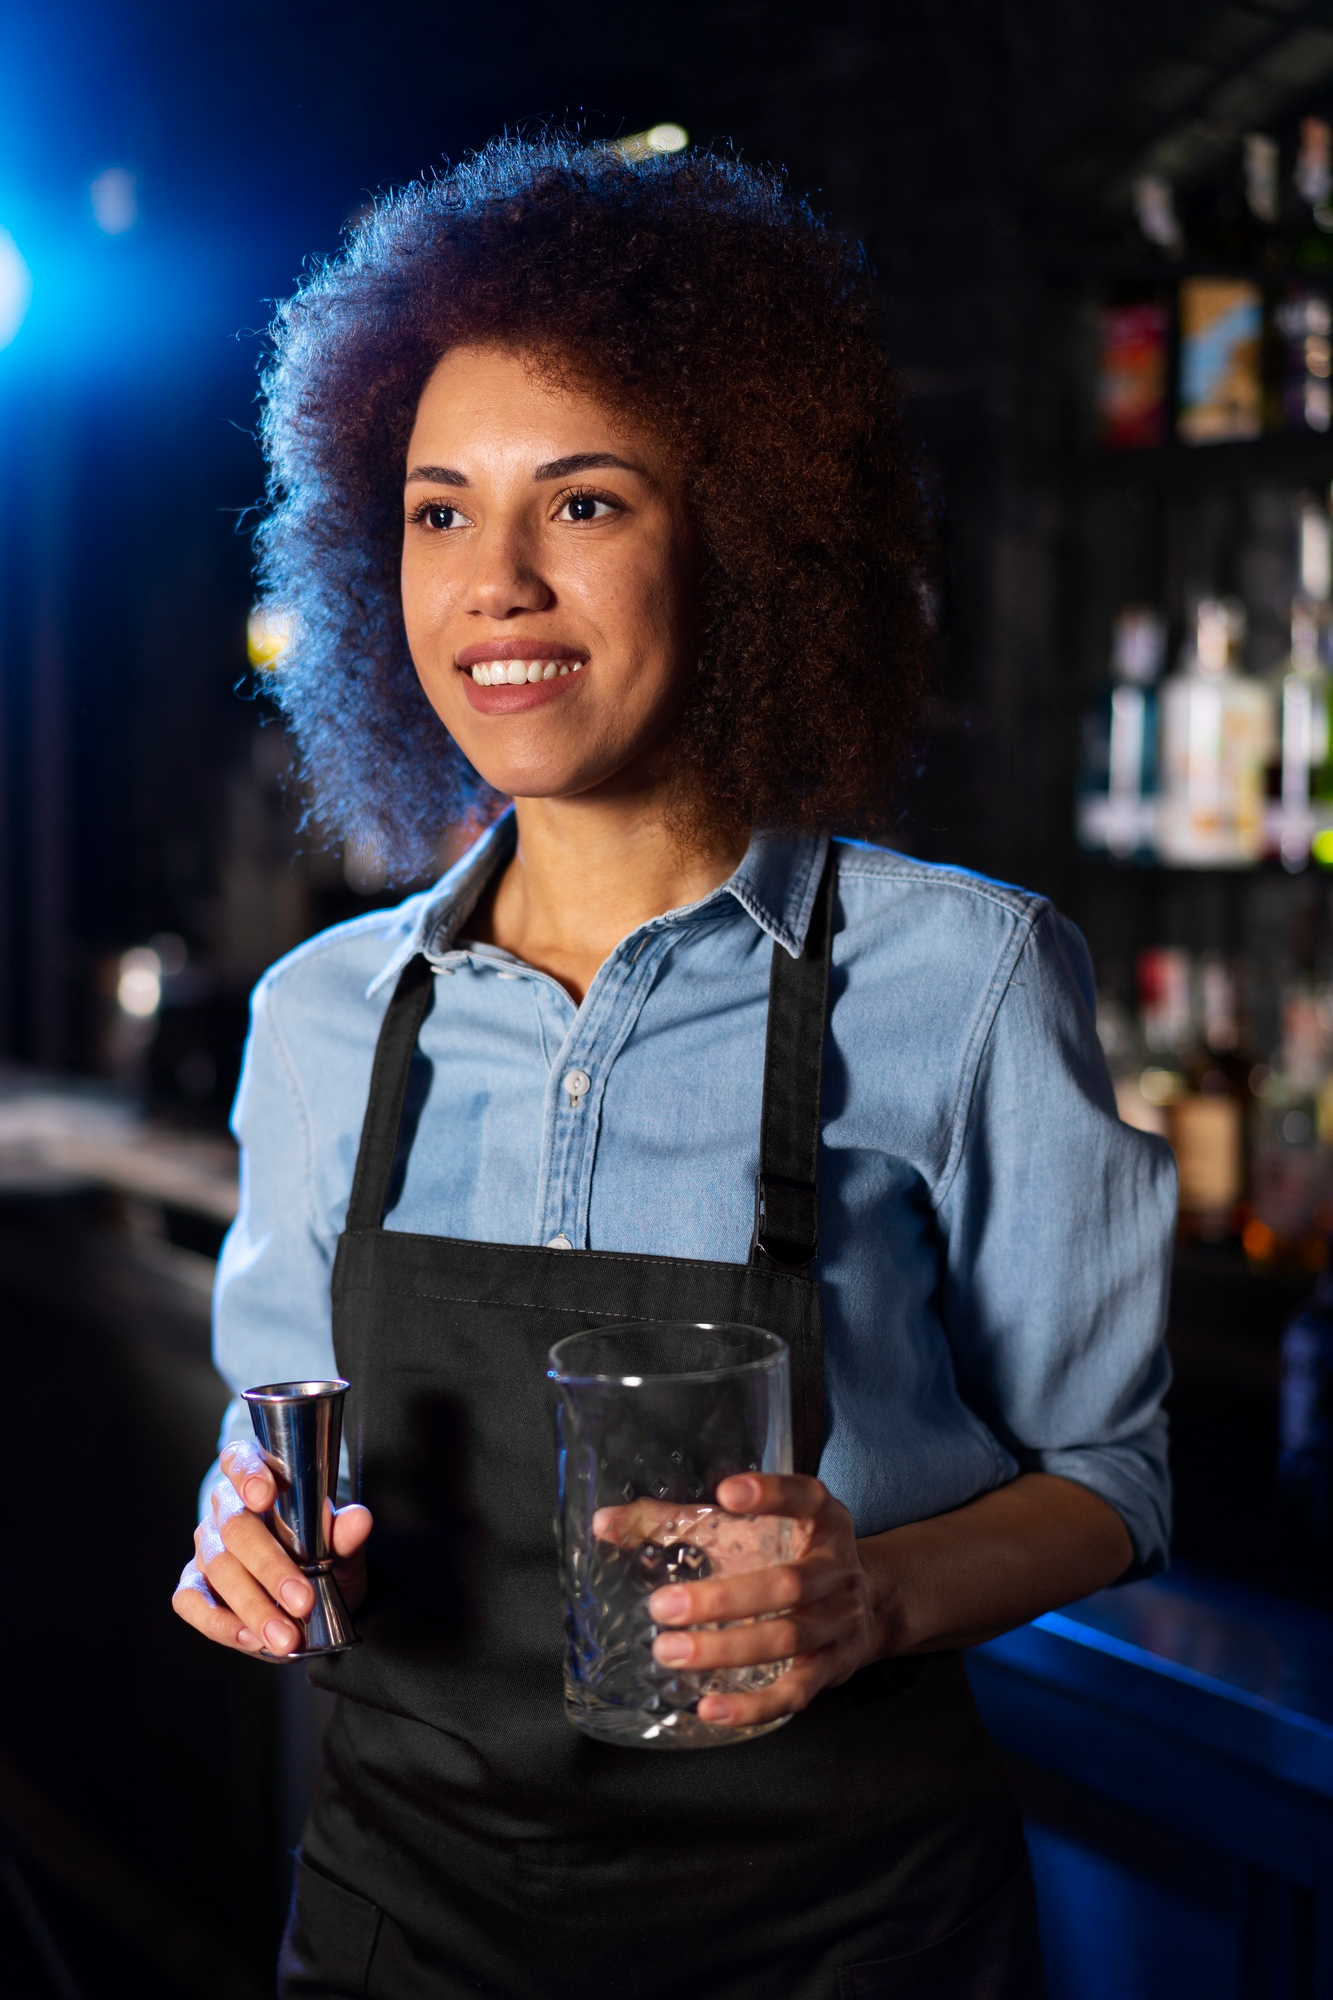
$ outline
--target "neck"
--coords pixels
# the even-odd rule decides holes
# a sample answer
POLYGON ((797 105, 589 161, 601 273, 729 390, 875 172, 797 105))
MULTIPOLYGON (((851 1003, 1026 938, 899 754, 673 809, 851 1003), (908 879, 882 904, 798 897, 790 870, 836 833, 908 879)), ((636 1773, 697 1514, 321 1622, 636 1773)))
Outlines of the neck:
POLYGON ((521 799, 516 802, 517 850, 468 926, 469 935, 498 945, 555 978, 580 1002, 599 966, 629 932, 664 912, 701 899, 730 876, 744 853, 744 841, 683 843, 660 809, 637 799, 521 799))

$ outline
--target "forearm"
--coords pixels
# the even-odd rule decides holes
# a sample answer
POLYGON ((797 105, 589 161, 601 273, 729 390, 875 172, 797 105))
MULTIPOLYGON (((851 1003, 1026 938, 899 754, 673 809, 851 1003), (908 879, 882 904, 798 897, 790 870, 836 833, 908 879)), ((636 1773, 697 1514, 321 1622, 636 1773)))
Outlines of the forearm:
POLYGON ((1091 1489, 1050 1474, 1028 1473, 954 1511, 859 1540, 857 1548, 868 1582, 875 1640, 870 1658, 930 1652, 975 1644, 1116 1581, 1133 1560, 1133 1544, 1120 1514, 1091 1489))

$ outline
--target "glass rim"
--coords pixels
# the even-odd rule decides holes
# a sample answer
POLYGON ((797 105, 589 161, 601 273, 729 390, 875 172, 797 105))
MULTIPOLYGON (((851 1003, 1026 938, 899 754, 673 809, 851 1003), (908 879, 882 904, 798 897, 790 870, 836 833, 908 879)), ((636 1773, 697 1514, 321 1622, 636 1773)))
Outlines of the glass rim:
POLYGON ((310 1400, 347 1391, 351 1385, 341 1377, 323 1380, 305 1379, 258 1386, 242 1392, 242 1399, 248 1403, 274 1403, 310 1400))
POLYGON ((700 1383, 755 1372, 762 1372, 790 1353, 789 1342, 770 1330, 739 1322, 656 1319, 615 1323, 602 1328, 587 1328, 565 1335, 548 1350, 547 1379, 558 1384, 594 1383, 603 1385, 632 1387, 647 1383, 700 1383), (732 1328, 771 1343, 768 1353, 708 1368, 665 1371, 648 1375, 627 1372, 609 1373, 572 1370, 561 1363, 559 1350, 577 1341, 619 1333, 642 1332, 650 1327, 675 1327, 701 1331, 719 1331, 732 1328))

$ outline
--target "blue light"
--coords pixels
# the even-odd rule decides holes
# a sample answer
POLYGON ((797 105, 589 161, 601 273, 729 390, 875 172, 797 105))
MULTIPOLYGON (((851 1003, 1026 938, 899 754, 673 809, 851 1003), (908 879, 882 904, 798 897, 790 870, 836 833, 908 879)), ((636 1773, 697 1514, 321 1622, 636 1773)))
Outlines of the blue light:
POLYGON ((9 232, 0 226, 0 348, 8 346, 17 334, 26 314, 31 297, 32 283, 28 266, 9 232))

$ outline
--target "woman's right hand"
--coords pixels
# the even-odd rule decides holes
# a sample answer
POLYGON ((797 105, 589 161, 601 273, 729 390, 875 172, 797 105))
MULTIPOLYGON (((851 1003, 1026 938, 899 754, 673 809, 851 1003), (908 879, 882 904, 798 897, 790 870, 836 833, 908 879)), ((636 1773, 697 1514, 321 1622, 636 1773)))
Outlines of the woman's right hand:
MULTIPOLYGON (((278 1497, 273 1473, 256 1443, 236 1442, 225 1447, 220 1460, 222 1475, 211 1488, 208 1508, 194 1535, 195 1556, 183 1571, 172 1601, 175 1613, 211 1640, 242 1652, 287 1655, 302 1642, 297 1620, 306 1616, 313 1606, 313 1589, 295 1562, 285 1553, 263 1518, 278 1497)), ((354 1611, 366 1593, 365 1544, 373 1522, 366 1507, 354 1503, 332 1513, 331 1541, 335 1560, 335 1576, 348 1608, 354 1611)))

